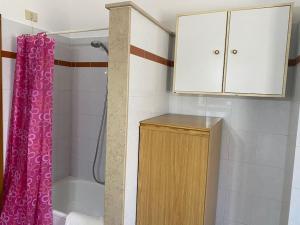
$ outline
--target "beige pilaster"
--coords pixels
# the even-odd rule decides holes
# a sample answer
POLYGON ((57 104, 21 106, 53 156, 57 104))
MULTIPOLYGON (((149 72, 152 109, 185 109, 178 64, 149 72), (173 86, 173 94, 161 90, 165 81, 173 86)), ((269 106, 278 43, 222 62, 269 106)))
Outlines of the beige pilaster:
POLYGON ((107 133, 106 173, 105 196, 105 211, 104 215, 105 225, 124 225, 125 176, 127 143, 128 93, 129 71, 130 37, 131 7, 118 7, 110 9, 109 24, 109 55, 108 78, 108 110, 107 133))

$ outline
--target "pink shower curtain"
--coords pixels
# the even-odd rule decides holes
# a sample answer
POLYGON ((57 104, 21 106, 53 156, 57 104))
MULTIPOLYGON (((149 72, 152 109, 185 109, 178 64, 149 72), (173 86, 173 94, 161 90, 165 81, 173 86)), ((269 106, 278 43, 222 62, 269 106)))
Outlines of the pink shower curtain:
POLYGON ((44 34, 37 35, 22 35, 17 38, 17 56, 14 83, 14 89, 10 122, 4 184, 4 188, 3 205, 1 210, 0 225, 52 225, 52 201, 51 197, 52 175, 52 100, 54 56, 54 40, 49 38, 44 34))

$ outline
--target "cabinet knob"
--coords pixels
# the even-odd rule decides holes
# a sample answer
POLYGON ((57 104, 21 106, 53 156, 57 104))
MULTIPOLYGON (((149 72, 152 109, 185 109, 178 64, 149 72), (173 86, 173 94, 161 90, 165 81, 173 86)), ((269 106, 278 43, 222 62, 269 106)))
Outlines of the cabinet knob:
POLYGON ((219 50, 214 50, 214 54, 218 55, 220 52, 219 50))
POLYGON ((239 52, 235 49, 233 50, 232 51, 233 54, 237 54, 239 52))

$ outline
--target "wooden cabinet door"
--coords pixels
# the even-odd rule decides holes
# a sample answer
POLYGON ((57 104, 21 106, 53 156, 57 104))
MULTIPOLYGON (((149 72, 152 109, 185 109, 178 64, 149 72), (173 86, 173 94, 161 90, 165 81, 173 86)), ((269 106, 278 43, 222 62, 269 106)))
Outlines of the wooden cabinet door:
POLYGON ((137 221, 137 225, 203 225, 204 215, 205 194, 209 137, 206 133, 202 133, 199 131, 192 131, 151 126, 141 126, 140 139, 139 162, 138 186, 137 221))
POLYGON ((226 29, 227 17, 227 12, 219 12, 213 13, 185 16, 178 17, 177 23, 175 67, 174 92, 183 92, 192 93, 199 92, 218 93, 222 92, 223 70, 224 62, 226 29))
POLYGON ((253 94, 276 95, 284 95, 285 89, 287 63, 289 24, 290 10, 290 6, 277 7, 235 11, 230 12, 230 19, 227 67, 225 83, 225 92, 232 93, 253 94))

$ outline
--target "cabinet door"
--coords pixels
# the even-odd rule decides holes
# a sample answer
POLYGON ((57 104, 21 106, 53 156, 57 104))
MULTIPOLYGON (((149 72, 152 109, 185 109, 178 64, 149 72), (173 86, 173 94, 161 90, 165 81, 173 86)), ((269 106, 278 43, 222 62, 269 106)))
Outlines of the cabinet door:
POLYGON ((286 58, 288 50, 287 46, 289 30, 289 22, 290 6, 279 7, 256 9, 236 11, 231 11, 230 20, 227 69, 226 74, 225 92, 249 94, 278 95, 284 95, 285 89, 287 62, 286 58))
POLYGON ((188 16, 182 16, 178 18, 177 25, 176 53, 175 60, 175 69, 174 92, 221 92, 222 90, 223 74, 226 30, 227 16, 227 12, 219 12, 217 13, 212 13, 188 16))
POLYGON ((139 157, 138 193, 137 214, 137 225, 203 225, 204 219, 205 198, 208 151, 209 138, 207 134, 202 134, 198 131, 185 131, 181 129, 173 129, 161 127, 149 126, 141 127, 139 157))

